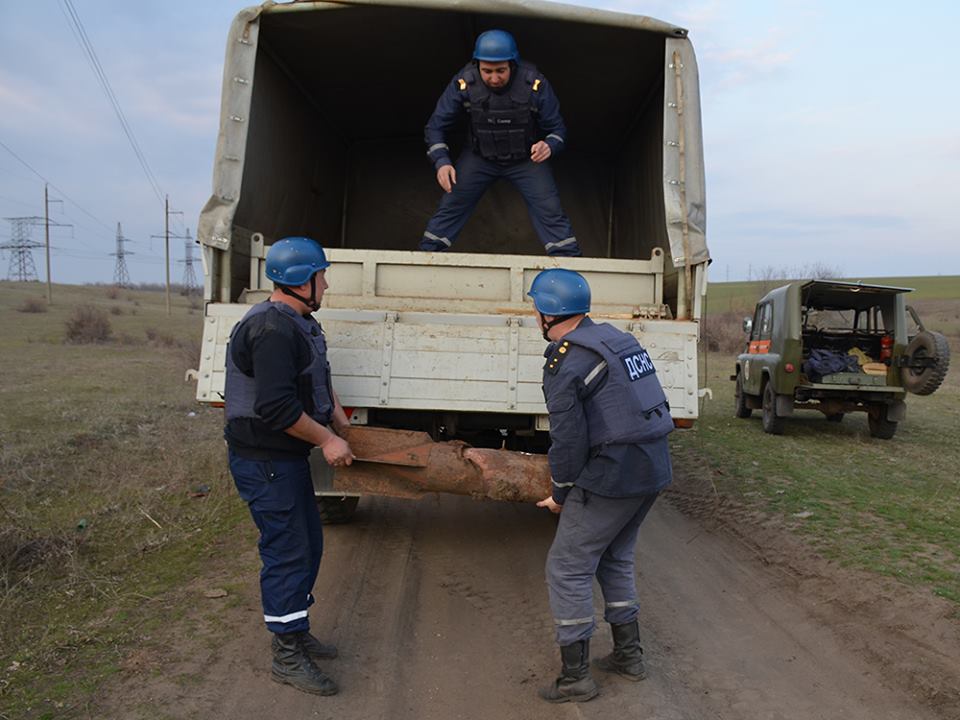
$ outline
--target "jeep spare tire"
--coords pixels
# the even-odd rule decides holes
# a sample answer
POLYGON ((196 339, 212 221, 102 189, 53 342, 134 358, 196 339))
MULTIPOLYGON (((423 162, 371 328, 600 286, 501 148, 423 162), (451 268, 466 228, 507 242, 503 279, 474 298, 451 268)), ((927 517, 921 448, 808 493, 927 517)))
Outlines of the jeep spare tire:
POLYGON ((939 333, 925 330, 918 333, 910 343, 906 351, 907 365, 901 369, 902 384, 907 391, 917 395, 930 395, 940 387, 948 371, 950 355, 949 345, 945 337, 939 333))

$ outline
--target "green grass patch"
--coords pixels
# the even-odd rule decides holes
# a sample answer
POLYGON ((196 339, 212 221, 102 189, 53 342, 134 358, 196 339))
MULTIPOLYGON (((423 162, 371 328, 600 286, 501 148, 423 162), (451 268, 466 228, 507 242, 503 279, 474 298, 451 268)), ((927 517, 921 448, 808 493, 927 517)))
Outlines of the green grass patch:
POLYGON ((787 422, 784 436, 769 435, 762 432, 759 409, 748 420, 734 417, 733 382, 734 356, 711 354, 706 357, 707 385, 713 390, 713 400, 703 402, 701 418, 694 429, 673 436, 677 468, 689 478, 708 474, 718 492, 775 516, 825 556, 850 566, 897 578, 909 584, 928 587, 930 591, 960 604, 960 483, 956 469, 960 463, 960 387, 955 369, 936 393, 928 397, 907 397, 907 417, 891 441, 870 438, 865 413, 848 414, 840 424, 828 422, 820 412, 799 409, 787 422))
POLYGON ((6 376, 0 391, 0 517, 0 613, 11 620, 0 625, 0 717, 79 717, 98 685, 119 671, 126 656, 194 604, 199 580, 223 541, 248 525, 246 510, 236 494, 226 468, 221 411, 200 407, 194 400, 195 385, 184 382, 184 370, 196 366, 202 319, 194 301, 175 295, 172 314, 167 316, 163 293, 91 287, 54 286, 54 304, 43 313, 23 311, 29 297, 43 295, 36 284, 0 283, 0 320, 5 330, 0 346, 6 376), (114 339, 103 344, 65 345, 66 325, 77 306, 105 307, 114 339), (191 496, 202 485, 209 491, 202 497, 191 496))

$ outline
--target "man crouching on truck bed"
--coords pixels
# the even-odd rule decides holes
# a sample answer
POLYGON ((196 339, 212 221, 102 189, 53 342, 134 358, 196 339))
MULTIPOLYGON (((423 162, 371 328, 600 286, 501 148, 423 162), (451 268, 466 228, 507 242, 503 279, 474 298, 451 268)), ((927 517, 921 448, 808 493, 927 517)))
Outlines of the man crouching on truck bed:
POLYGON ((423 251, 446 251, 452 246, 486 189, 500 177, 508 179, 524 197, 535 229, 549 256, 580 256, 581 252, 569 220, 563 211, 554 179, 547 160, 560 151, 565 141, 566 129, 559 110, 559 102, 550 85, 532 64, 521 61, 514 37, 503 30, 489 30, 477 38, 472 61, 457 74, 439 100, 425 128, 427 155, 434 165, 438 182, 445 192, 438 209, 428 223, 419 246, 423 251), (470 116, 470 146, 462 152, 454 168, 445 136, 465 112, 470 116))
POLYGON ((674 427, 669 407, 649 355, 633 335, 587 317, 591 300, 589 285, 580 274, 563 268, 539 272, 530 289, 544 339, 551 343, 544 355, 543 390, 549 415, 551 444, 548 454, 553 486, 552 495, 536 504, 561 515, 546 565, 546 577, 562 662, 561 676, 539 693, 547 702, 587 701, 600 693, 589 669, 589 640, 594 630, 592 579, 595 574, 605 599, 605 619, 611 625, 614 651, 594 664, 600 669, 636 681, 645 678, 637 619, 639 609, 634 572, 635 548, 639 527, 662 489, 672 481, 672 470, 667 437, 674 427))
POLYGON ((325 270, 329 265, 322 247, 310 238, 293 237, 276 241, 266 255, 266 273, 275 288, 268 301, 255 305, 234 328, 227 349, 225 390, 226 437, 231 471, 240 496, 247 504, 260 533, 259 548, 262 565, 260 580, 264 619, 273 636, 272 679, 310 693, 333 696, 338 690, 336 683, 315 665, 312 658, 336 658, 337 648, 321 643, 309 633, 308 607, 314 602, 311 592, 319 570, 323 546, 321 522, 313 490, 308 458, 311 448, 319 446, 330 466, 350 465, 353 457, 349 444, 325 426, 331 422, 338 431, 350 425, 331 385, 323 330, 310 313, 319 309, 326 285, 325 270))

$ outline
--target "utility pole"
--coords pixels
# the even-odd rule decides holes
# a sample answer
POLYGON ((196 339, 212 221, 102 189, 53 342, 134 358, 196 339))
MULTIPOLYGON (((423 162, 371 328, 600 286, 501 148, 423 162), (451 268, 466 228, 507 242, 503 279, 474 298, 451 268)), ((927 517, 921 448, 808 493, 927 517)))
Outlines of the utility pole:
POLYGON ((125 250, 123 244, 131 241, 123 236, 120 223, 118 221, 117 225, 116 248, 116 252, 111 254, 117 258, 115 266, 114 279, 114 283, 117 287, 124 288, 131 285, 125 259, 126 255, 135 254, 125 250))
MULTIPOLYGON (((48 183, 45 183, 44 196, 44 209, 45 213, 44 217, 45 237, 46 272, 47 294, 48 305, 52 305, 52 283, 51 264, 50 241, 50 231, 49 206, 50 202, 63 202, 60 200, 49 200, 48 183)), ((62 226, 62 223, 52 223, 56 226, 62 226)))
POLYGON ((163 237, 165 242, 165 282, 166 306, 167 316, 171 315, 170 275, 170 257, 169 242, 171 237, 169 226, 169 219, 171 214, 178 214, 183 215, 182 211, 171 211, 169 205, 169 196, 165 194, 165 219, 164 234, 160 236, 155 235, 151 237, 163 237))

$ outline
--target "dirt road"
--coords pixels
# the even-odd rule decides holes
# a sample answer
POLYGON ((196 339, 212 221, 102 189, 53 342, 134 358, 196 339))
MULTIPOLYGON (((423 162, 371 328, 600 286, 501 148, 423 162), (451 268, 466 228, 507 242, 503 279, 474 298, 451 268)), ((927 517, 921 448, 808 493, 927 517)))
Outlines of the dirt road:
MULTIPOLYGON (((309 696, 270 681, 266 633, 261 627, 254 577, 256 558, 251 552, 249 583, 240 603, 219 615, 214 627, 198 628, 164 660, 144 660, 100 708, 129 718, 151 708, 162 717, 245 718, 337 718, 341 720, 450 720, 460 718, 532 718, 783 719, 839 718, 873 720, 951 717, 956 707, 910 691, 878 658, 854 623, 824 624, 825 603, 809 602, 777 568, 765 567, 748 548, 727 533, 712 533, 661 499, 642 529, 639 556, 642 631, 650 677, 640 684, 601 675, 602 696, 584 705, 549 706, 536 698, 535 689, 554 675, 558 663, 543 578, 543 561, 554 531, 554 519, 532 507, 438 495, 419 502, 366 497, 354 524, 327 528, 325 558, 317 586, 318 604, 312 614, 315 634, 340 646, 341 657, 323 666, 341 683, 341 694, 328 699, 309 696)), ((595 656, 607 652, 611 641, 602 623, 592 645, 595 656)))

